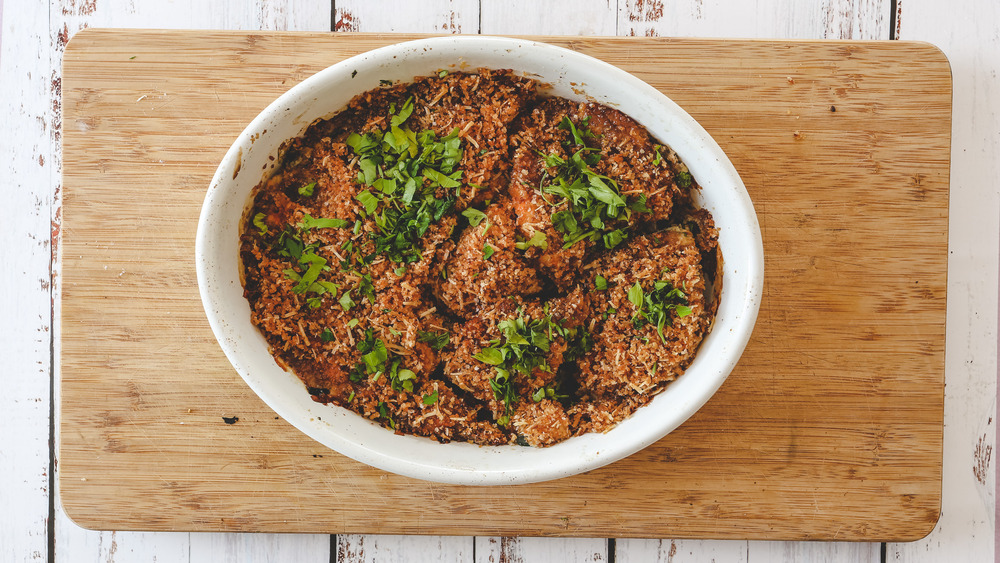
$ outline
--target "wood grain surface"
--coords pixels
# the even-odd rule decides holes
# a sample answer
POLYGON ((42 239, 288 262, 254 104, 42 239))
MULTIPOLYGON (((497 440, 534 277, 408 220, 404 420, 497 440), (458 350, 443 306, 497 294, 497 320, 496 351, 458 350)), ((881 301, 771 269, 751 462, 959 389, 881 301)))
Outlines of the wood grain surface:
POLYGON ((717 395, 685 425, 650 448, 613 465, 584 475, 536 485, 484 488, 437 485, 386 474, 328 451, 276 417, 243 383, 218 348, 202 314, 193 267, 193 240, 201 201, 216 164, 240 130, 275 97, 313 72, 352 54, 399 40, 401 36, 86 30, 72 39, 64 58, 60 486, 66 513, 86 527, 155 530, 205 530, 630 537, 892 540, 917 539, 932 530, 940 508, 951 83, 949 64, 937 49, 921 43, 737 41, 606 38, 550 39, 633 71, 677 101, 712 133, 739 170, 756 205, 765 241, 767 285, 755 334, 739 366, 717 395))

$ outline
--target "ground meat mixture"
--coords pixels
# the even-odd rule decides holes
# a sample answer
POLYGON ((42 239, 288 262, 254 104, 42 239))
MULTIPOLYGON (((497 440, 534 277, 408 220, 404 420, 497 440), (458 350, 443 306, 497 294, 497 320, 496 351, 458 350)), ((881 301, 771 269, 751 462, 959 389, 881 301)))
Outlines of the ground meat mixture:
POLYGON ((690 194, 698 187, 682 162, 627 115, 605 106, 545 96, 539 83, 507 71, 483 70, 418 78, 411 84, 393 84, 362 94, 336 116, 313 123, 302 136, 287 142, 274 172, 257 186, 240 240, 245 290, 254 323, 265 336, 278 363, 297 374, 316 401, 339 405, 401 433, 490 445, 513 444, 544 447, 586 432, 610 430, 684 372, 712 324, 719 287, 717 233, 708 211, 694 208, 690 194))

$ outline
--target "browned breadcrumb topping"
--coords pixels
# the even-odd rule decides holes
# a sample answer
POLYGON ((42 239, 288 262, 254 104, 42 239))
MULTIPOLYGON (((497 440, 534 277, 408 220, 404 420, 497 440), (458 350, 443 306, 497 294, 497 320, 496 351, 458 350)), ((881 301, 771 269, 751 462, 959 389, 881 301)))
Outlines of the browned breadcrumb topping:
POLYGON ((252 322, 262 331, 278 363, 298 375, 316 401, 340 405, 399 433, 492 445, 517 444, 544 447, 590 431, 606 432, 645 403, 686 370, 714 319, 719 260, 716 229, 708 212, 693 207, 689 193, 698 187, 674 152, 658 143, 633 119, 607 106, 542 96, 538 83, 501 69, 426 77, 365 92, 334 117, 316 121, 300 136, 286 143, 277 170, 259 184, 241 238, 241 257, 252 322), (597 199, 628 204, 582 203, 552 192, 560 174, 580 193, 607 188, 597 199), (567 227, 556 225, 571 212, 587 221, 582 238, 571 240, 567 227), (575 158, 581 159, 573 177, 557 164, 575 158))

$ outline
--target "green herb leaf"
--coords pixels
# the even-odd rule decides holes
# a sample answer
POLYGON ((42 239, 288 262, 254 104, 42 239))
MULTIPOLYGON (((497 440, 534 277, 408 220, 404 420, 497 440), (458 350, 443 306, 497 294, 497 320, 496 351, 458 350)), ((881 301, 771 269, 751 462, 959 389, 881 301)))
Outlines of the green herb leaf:
POLYGON ((299 277, 298 284, 292 289, 296 293, 305 293, 318 278, 323 271, 327 262, 324 258, 312 253, 304 253, 300 259, 300 263, 309 265, 306 272, 299 277))
POLYGON ((693 180, 693 176, 688 172, 678 172, 676 179, 678 187, 686 188, 691 187, 693 180))
POLYGON ((635 307, 637 311, 641 310, 644 300, 644 292, 638 281, 628 290, 628 299, 635 307))
POLYGON ((489 260, 490 258, 496 251, 492 246, 485 242, 483 249, 483 260, 489 260))
MULTIPOLYGON (((682 290, 674 287, 669 281, 655 281, 651 291, 643 296, 642 307, 638 308, 632 319, 633 326, 637 329, 654 322, 658 334, 662 342, 666 343, 666 339, 662 329, 671 324, 671 311, 679 318, 690 315, 693 311, 688 307, 686 296, 682 290)), ((632 296, 630 291, 630 301, 632 296)))
POLYGON ((447 76, 448 72, 447 70, 440 70, 438 74, 439 77, 442 78, 446 76, 447 76))
POLYGON ((409 117, 412 113, 414 108, 413 101, 413 97, 409 97, 397 115, 392 116, 391 121, 391 126, 397 127, 403 124, 409 117))
POLYGON ((468 219, 470 226, 474 227, 479 225, 482 221, 488 219, 485 213, 481 211, 470 207, 462 211, 462 215, 468 219))
POLYGON ((258 213, 254 215, 252 222, 255 227, 257 227, 259 234, 266 234, 268 231, 268 227, 264 220, 267 214, 263 213, 258 213))
POLYGON ((320 338, 322 342, 329 342, 334 340, 334 334, 332 330, 326 327, 321 334, 320 338))
POLYGON ((436 403, 439 397, 438 391, 436 391, 428 395, 422 396, 422 403, 425 405, 432 405, 436 403))
POLYGON ((438 184, 446 188, 453 188, 458 187, 462 184, 455 179, 432 168, 425 168, 423 171, 423 176, 434 184, 438 184))
POLYGON ((547 249, 547 238, 542 231, 535 231, 527 241, 519 242, 515 243, 515 247, 521 250, 525 250, 531 247, 539 247, 544 250, 547 249))
POLYGON ((440 333, 429 331, 418 330, 417 335, 417 340, 429 344, 434 350, 441 350, 447 346, 450 342, 450 335, 447 331, 440 333))
POLYGON ((594 138, 593 133, 586 128, 586 122, 589 121, 589 115, 582 124, 583 128, 579 130, 568 116, 564 116, 563 119, 558 126, 559 129, 570 130, 575 145, 585 145, 584 138, 594 138))
POLYGON ((362 256, 356 255, 355 263, 368 264, 380 255, 396 263, 413 263, 423 259, 421 241, 431 224, 440 220, 453 206, 455 199, 449 192, 438 198, 436 187, 457 188, 463 173, 458 167, 463 155, 457 128, 441 139, 431 130, 415 132, 405 124, 415 108, 412 97, 396 112, 394 107, 390 108, 389 131, 349 134, 346 142, 358 157, 359 172, 358 181, 372 188, 361 192, 356 197, 363 207, 365 215, 373 217, 376 229, 368 229, 367 234, 375 249, 362 256))
MULTIPOLYGON (((513 379, 518 375, 530 376, 534 370, 551 371, 547 360, 553 339, 561 337, 575 339, 579 331, 565 329, 548 315, 538 319, 519 317, 499 321, 496 325, 503 337, 490 341, 488 346, 472 357, 494 367, 496 374, 490 381, 495 399, 504 403, 504 414, 496 419, 501 426, 508 424, 513 411, 514 405, 518 399, 513 379)), ((571 342, 567 349, 577 350, 582 344, 575 344, 571 342)))
POLYGON ((346 220, 335 218, 314 218, 308 214, 306 214, 298 225, 299 229, 304 231, 307 230, 321 228, 343 228, 349 226, 350 222, 346 220))
POLYGON ((351 290, 349 290, 343 294, 339 300, 339 304, 340 304, 344 311, 348 311, 357 304, 351 299, 351 290))
POLYGON ((348 321, 347 325, 350 329, 358 325, 359 321, 357 318, 352 318, 352 319, 348 321))
POLYGON ((604 291, 608 289, 607 280, 602 276, 598 274, 595 278, 595 289, 597 290, 604 291))
POLYGON ((307 184, 298 188, 298 193, 302 196, 309 197, 313 195, 316 185, 316 181, 311 183, 307 184))
POLYGON ((564 247, 568 248, 584 240, 603 243, 606 249, 614 248, 627 237, 627 227, 621 226, 623 220, 627 221, 633 212, 648 212, 643 196, 631 200, 623 195, 617 181, 594 171, 591 167, 600 161, 601 155, 598 149, 586 147, 585 140, 593 135, 586 127, 586 120, 581 121, 580 128, 567 117, 565 117, 558 127, 570 132, 572 142, 567 141, 562 144, 582 147, 566 159, 554 154, 539 154, 547 170, 539 186, 541 193, 560 196, 564 200, 555 202, 545 201, 554 207, 565 203, 568 207, 551 214, 551 221, 556 230, 563 234, 564 247))
POLYGON ((625 231, 621 229, 617 229, 615 230, 604 234, 602 238, 605 248, 612 249, 621 244, 628 237, 625 231))
POLYGON ((368 373, 373 374, 384 372, 386 361, 388 358, 388 352, 384 343, 381 339, 377 338, 371 351, 362 355, 362 360, 368 373))
POLYGON ((369 191, 365 190, 357 194, 356 198, 364 207, 365 211, 370 215, 374 213, 378 206, 378 198, 369 191))
POLYGON ((503 363, 504 358, 500 350, 494 347, 483 348, 479 353, 473 355, 474 358, 484 363, 495 366, 503 363))

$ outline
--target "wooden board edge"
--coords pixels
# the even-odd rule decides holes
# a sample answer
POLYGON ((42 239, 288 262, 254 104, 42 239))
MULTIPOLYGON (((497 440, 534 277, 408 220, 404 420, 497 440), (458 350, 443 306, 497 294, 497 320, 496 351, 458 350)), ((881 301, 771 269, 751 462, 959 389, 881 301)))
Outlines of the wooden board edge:
POLYGON ((659 36, 655 37, 635 36, 600 36, 493 34, 454 34, 354 32, 279 31, 203 29, 158 29, 95 27, 82 29, 71 37, 66 46, 66 59, 72 61, 78 50, 85 50, 104 37, 133 33, 149 36, 224 37, 234 38, 247 37, 319 37, 346 40, 356 39, 381 41, 386 40, 404 41, 437 37, 507 37, 519 39, 574 44, 578 42, 667 43, 690 45, 728 43, 767 45, 853 45, 884 48, 909 48, 928 53, 927 63, 948 65, 949 76, 953 75, 949 59, 941 49, 931 42, 912 40, 872 40, 788 38, 784 39, 732 37, 728 38, 659 36))

